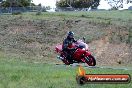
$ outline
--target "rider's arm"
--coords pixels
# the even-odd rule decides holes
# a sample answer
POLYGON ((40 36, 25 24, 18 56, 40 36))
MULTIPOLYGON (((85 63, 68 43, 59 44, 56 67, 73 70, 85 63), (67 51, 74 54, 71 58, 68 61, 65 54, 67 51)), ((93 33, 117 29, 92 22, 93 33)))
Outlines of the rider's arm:
MULTIPOLYGON (((68 46, 69 42, 66 38, 63 43, 63 48, 64 52, 66 50, 75 50, 75 48, 69 48, 68 46)), ((73 42, 76 43, 77 42, 73 37, 73 42)))
POLYGON ((69 42, 68 44, 69 41, 68 40, 64 40, 63 45, 63 50, 65 51, 74 50, 74 48, 69 48, 68 46, 69 42))
POLYGON ((76 41, 74 37, 73 40, 73 42, 76 43, 77 41, 77 39, 76 41))
POLYGON ((69 41, 65 40, 63 42, 63 50, 67 50, 68 48, 68 42, 69 41))

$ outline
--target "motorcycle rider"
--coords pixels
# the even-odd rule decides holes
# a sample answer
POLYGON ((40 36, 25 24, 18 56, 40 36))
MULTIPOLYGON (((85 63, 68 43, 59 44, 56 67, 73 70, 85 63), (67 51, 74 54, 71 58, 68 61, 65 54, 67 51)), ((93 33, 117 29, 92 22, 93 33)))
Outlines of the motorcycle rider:
POLYGON ((72 44, 77 42, 74 38, 74 32, 70 31, 69 31, 66 38, 64 39, 62 49, 63 49, 63 53, 64 51, 66 55, 66 59, 71 63, 73 63, 72 55, 74 50, 75 50, 75 48, 71 48, 72 44))

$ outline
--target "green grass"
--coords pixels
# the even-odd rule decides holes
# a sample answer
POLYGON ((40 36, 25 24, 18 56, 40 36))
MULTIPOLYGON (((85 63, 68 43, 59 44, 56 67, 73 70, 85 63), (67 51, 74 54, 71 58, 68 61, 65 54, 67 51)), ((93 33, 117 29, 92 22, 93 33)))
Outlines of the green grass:
POLYGON ((65 19, 63 20, 70 19, 84 19, 90 22, 105 24, 109 25, 112 24, 120 26, 123 26, 132 27, 132 11, 125 10, 123 11, 96 11, 82 12, 78 11, 80 12, 57 12, 51 13, 47 12, 43 12, 42 15, 36 15, 36 13, 34 12, 29 12, 18 15, 4 15, 0 16, 1 19, 1 17, 4 18, 11 18, 9 17, 13 18, 21 16, 26 18, 24 19, 27 20, 43 20, 41 19, 51 20, 62 19, 60 20, 65 19))
POLYGON ((31 19, 29 18, 38 19, 53 19, 53 17, 58 19, 61 18, 67 19, 71 18, 76 19, 76 18, 80 18, 89 19, 87 20, 92 21, 96 23, 101 23, 112 24, 121 25, 119 26, 124 25, 128 25, 130 24, 131 26, 132 20, 132 11, 129 11, 126 10, 122 11, 98 11, 82 12, 78 11, 80 12, 57 12, 53 13, 45 12, 41 14, 43 15, 36 16, 35 13, 24 13, 24 15, 25 17, 31 19))
MULTIPOLYGON (((20 61, 19 59, 16 60, 12 58, 13 59, 8 60, 8 57, 4 56, 5 55, 1 53, 0 56, 0 88, 131 88, 132 86, 132 82, 128 84, 86 84, 82 86, 78 85, 75 79, 78 68, 78 67, 67 66, 63 66, 50 64, 36 63, 32 63, 20 61)), ((87 72, 88 75, 89 73, 96 74, 128 74, 132 75, 132 71, 126 70, 121 70, 103 69, 95 68, 91 69, 89 68, 85 68, 85 69, 87 72)))

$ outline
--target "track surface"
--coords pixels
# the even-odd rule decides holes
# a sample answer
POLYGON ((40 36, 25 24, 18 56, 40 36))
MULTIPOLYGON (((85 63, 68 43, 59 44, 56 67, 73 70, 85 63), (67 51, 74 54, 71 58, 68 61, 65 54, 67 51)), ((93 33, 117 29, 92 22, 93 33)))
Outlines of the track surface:
MULTIPOLYGON (((132 69, 123 67, 115 67, 103 66, 87 66, 83 64, 80 65, 83 66, 85 68, 94 68, 92 69, 96 68, 107 69, 120 70, 132 70, 132 69)), ((78 64, 72 64, 68 66, 74 66, 72 67, 79 66, 79 64, 78 64)), ((65 66, 67 65, 61 64, 54 64, 57 65, 65 66)))

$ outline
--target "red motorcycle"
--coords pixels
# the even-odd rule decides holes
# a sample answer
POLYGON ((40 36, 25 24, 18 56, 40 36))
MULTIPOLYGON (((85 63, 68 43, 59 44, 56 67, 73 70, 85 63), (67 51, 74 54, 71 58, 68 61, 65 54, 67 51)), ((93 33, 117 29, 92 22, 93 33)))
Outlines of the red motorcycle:
POLYGON ((60 44, 55 47, 55 51, 59 54, 57 58, 58 58, 64 62, 62 63, 66 63, 64 64, 69 65, 75 63, 86 63, 90 66, 95 66, 96 65, 96 61, 94 57, 92 56, 90 50, 89 52, 89 48, 87 44, 82 40, 78 40, 75 44, 74 42, 70 48, 75 48, 75 51, 74 49, 72 56, 71 54, 73 61, 73 63, 69 62, 67 58, 66 57, 66 53, 62 51, 62 44, 60 44))

